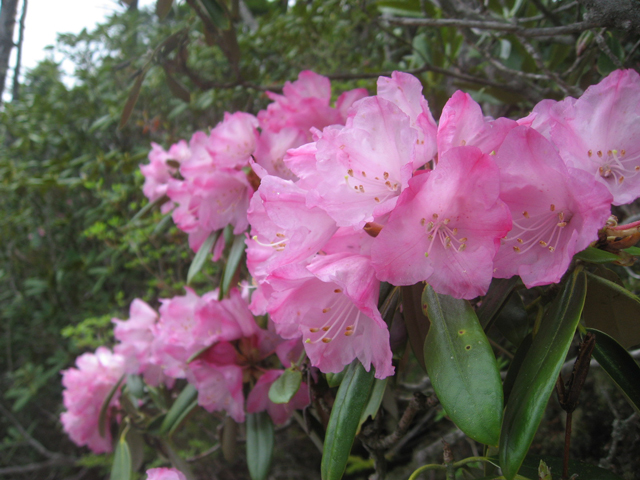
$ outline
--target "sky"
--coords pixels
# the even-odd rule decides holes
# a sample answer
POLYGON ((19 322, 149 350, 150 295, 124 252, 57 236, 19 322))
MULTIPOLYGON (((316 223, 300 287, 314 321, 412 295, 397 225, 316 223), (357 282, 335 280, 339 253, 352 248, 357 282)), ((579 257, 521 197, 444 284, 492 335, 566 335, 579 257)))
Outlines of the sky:
MULTIPOLYGON (((48 45, 54 45, 57 33, 78 33, 84 28, 90 29, 113 12, 120 11, 124 8, 117 0, 28 0, 27 12, 25 26, 22 62, 22 70, 33 68, 41 60, 47 57, 48 53, 44 48, 48 45)), ((14 48, 12 54, 8 84, 11 80, 15 61, 16 49, 14 48)), ((141 7, 155 4, 155 0, 139 0, 139 6, 141 7)), ((22 2, 20 0, 17 21, 19 23, 22 7, 22 2)), ((17 44, 19 26, 17 22, 14 37, 17 44)))

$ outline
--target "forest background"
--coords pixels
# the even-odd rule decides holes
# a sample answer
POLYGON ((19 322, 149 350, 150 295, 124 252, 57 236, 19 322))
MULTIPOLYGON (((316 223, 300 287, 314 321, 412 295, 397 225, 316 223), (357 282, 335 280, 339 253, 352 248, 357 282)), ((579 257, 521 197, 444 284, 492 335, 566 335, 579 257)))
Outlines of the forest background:
MULTIPOLYGON (((166 147, 220 121, 225 111, 257 112, 269 102, 264 91, 279 91, 286 80, 293 81, 301 70, 309 69, 332 78, 333 94, 363 86, 373 94, 377 77, 401 69, 419 77, 435 118, 455 89, 467 90, 491 116, 523 117, 540 99, 576 96, 616 68, 640 68, 640 8, 632 1, 507 0, 285 1, 250 0, 229 2, 231 24, 209 25, 212 20, 195 0, 174 3, 158 0, 157 11, 138 9, 134 0, 93 31, 61 35, 55 48, 75 65, 71 85, 64 81, 59 63, 43 61, 12 88, 12 98, 0 110, 0 331, 0 475, 7 478, 106 478, 113 458, 77 448, 62 432, 58 414, 62 411, 60 371, 70 366, 79 354, 113 342, 111 317, 125 318, 130 302, 138 297, 157 307, 159 299, 182 294, 193 255, 183 234, 157 209, 131 221, 146 204, 139 165, 145 163, 152 141, 166 147)), ((638 417, 608 382, 595 373, 585 389, 575 456, 614 470, 624 478, 638 478, 640 433, 638 417)), ((203 414, 175 437, 176 445, 201 478, 245 478, 241 451, 233 464, 222 458, 215 424, 203 414)), ((440 462, 442 437, 466 453, 476 447, 451 434, 456 428, 437 409, 421 418, 424 428, 406 439, 391 470, 401 479, 430 458, 440 462)), ((318 478, 319 452, 295 425, 278 432, 273 478, 318 478)), ((558 450, 564 432, 558 407, 552 404, 533 448, 540 453, 558 450)), ((367 478, 373 468, 366 451, 356 449, 347 473, 350 478, 367 478)), ((404 403, 423 379, 418 368, 402 379, 397 398, 404 403)), ((192 284, 199 293, 210 289, 219 272, 208 264, 192 284)), ((632 207, 617 212, 621 218, 634 214, 632 207)))

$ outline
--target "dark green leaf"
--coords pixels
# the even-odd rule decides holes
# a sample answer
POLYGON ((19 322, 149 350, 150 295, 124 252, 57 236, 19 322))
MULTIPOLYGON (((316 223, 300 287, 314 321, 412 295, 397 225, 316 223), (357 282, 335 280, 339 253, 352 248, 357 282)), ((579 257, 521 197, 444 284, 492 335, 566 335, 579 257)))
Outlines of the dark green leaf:
POLYGON ((124 128, 132 113, 135 105, 139 96, 140 90, 145 77, 149 67, 144 67, 137 76, 135 81, 129 93, 129 95, 122 112, 120 122, 118 127, 120 130, 124 128))
POLYGON ((174 0, 157 0, 156 5, 156 14, 161 22, 165 18, 171 9, 174 0))
POLYGON ((99 412, 98 425, 98 429, 100 436, 104 438, 106 433, 107 425, 107 414, 109 407, 109 405, 113 397, 125 378, 126 375, 123 375, 116 384, 112 387, 107 396, 102 404, 99 412))
POLYGON ((145 442, 142 434, 138 431, 132 428, 130 428, 126 435, 126 442, 129 447, 131 459, 131 467, 132 471, 136 471, 140 469, 144 461, 144 450, 145 442))
MULTIPOLYGON (((551 469, 551 473, 554 480, 560 480, 563 467, 563 459, 554 457, 532 455, 527 457, 520 468, 519 475, 534 479, 538 479, 538 469, 541 460, 551 469)), ((608 470, 584 463, 572 460, 569 460, 569 476, 576 474, 579 480, 622 480, 622 478, 614 474, 608 470)))
POLYGON ((427 285, 424 290, 423 299, 431 325, 424 346, 425 364, 438 399, 451 419, 463 432, 476 441, 489 445, 498 445, 503 406, 502 383, 493 351, 473 309, 468 301, 436 293, 431 286, 427 285))
POLYGON ((614 281, 615 273, 603 269, 602 274, 595 274, 588 272, 588 294, 585 305, 584 314, 585 326, 602 331, 614 338, 625 348, 629 348, 640 343, 640 299, 614 281), (603 274, 614 274, 609 279, 603 278, 603 274))
POLYGON ((141 209, 129 222, 129 224, 134 223, 145 215, 153 208, 158 205, 162 204, 169 200, 168 196, 163 196, 151 202, 150 202, 141 209))
POLYGON ((342 381, 337 393, 330 417, 325 437, 321 468, 321 474, 322 480, 340 480, 345 470, 362 413, 368 402, 370 393, 374 382, 374 368, 367 372, 357 358, 349 367, 342 381))
POLYGON ((338 387, 341 383, 348 369, 347 365, 341 372, 333 374, 334 373, 327 373, 326 375, 326 379, 328 384, 330 388, 338 387))
POLYGON ((507 403, 513 387, 515 380, 527 354, 531 346, 532 338, 529 333, 520 344, 511 362, 505 379, 503 384, 504 396, 504 403, 507 403))
POLYGON ((514 292, 509 298, 495 320, 494 325, 507 340, 517 348, 523 339, 529 332, 530 328, 528 315, 523 302, 519 294, 514 292))
POLYGON ((586 249, 576 254, 575 254, 574 258, 588 262, 597 264, 602 263, 609 263, 614 262, 620 260, 619 256, 613 253, 592 247, 587 247, 586 249))
POLYGON ((487 332, 494 320, 505 304, 514 287, 519 282, 519 277, 515 276, 508 279, 500 279, 494 278, 486 295, 482 300, 482 304, 478 309, 477 314, 479 321, 487 332))
POLYGON ((273 457, 274 437, 274 429, 272 421, 268 413, 266 411, 257 413, 249 413, 246 417, 246 440, 247 462, 250 475, 252 480, 265 480, 268 475, 273 457))
POLYGON ((273 382, 269 390, 268 396, 271 401, 276 404, 284 404, 289 402, 298 391, 300 387, 302 379, 302 373, 298 370, 293 370, 289 368, 284 371, 284 373, 273 382))
POLYGON ((369 397, 368 401, 362 413, 360 418, 356 435, 358 434, 363 423, 370 417, 374 420, 382 402, 388 379, 388 377, 384 379, 375 379, 369 397))
POLYGON ((190 284, 196 274, 200 271, 203 266, 220 234, 220 231, 216 231, 210 233, 210 234, 201 246, 194 258, 190 266, 187 277, 187 284, 190 284))
POLYGON ((229 19, 227 15, 226 10, 220 4, 217 0, 202 0, 202 3, 207 11, 211 19, 215 26, 223 30, 227 30, 230 26, 229 19))
POLYGON ((617 342, 611 337, 605 333, 594 329, 587 329, 596 335, 596 345, 592 355, 597 362, 601 365, 604 370, 612 379, 635 410, 640 414, 640 368, 637 363, 629 353, 617 342))
POLYGON ((245 239, 244 235, 238 235, 234 238, 225 267, 221 284, 221 296, 223 297, 228 294, 232 281, 239 266, 244 253, 245 245, 245 239))
POLYGON ((640 248, 638 247, 628 247, 630 248, 623 249, 623 251, 633 256, 640 256, 640 248))
POLYGON ((166 434, 174 431, 187 414, 196 406, 198 393, 195 387, 191 384, 187 384, 184 388, 171 407, 164 420, 160 428, 160 434, 166 434))
POLYGON ((583 309, 586 293, 586 276, 579 267, 570 276, 561 294, 555 299, 543 318, 537 333, 519 371, 507 404, 505 410, 500 439, 499 455, 501 467, 504 475, 508 480, 512 480, 518 471, 528 451, 556 382, 572 340, 583 309))
POLYGON ((422 303, 422 298, 423 285, 420 283, 415 285, 401 287, 402 297, 403 312, 408 339, 415 356, 422 368, 426 371, 424 360, 424 341, 427 335, 429 328, 429 320, 425 313, 422 303))
POLYGON ((110 480, 130 480, 132 476, 132 463, 130 450, 125 437, 126 431, 118 441, 115 450, 114 459, 111 471, 110 480))

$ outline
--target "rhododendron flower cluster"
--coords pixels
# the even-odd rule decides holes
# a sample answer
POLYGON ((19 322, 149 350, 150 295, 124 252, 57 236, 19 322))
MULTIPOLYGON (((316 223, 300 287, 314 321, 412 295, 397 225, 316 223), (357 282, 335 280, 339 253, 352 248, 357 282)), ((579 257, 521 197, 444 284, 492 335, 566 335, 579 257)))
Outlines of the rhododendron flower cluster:
MULTIPOLYGON (((209 411, 224 411, 240 423, 248 412, 268 411, 275 423, 285 422, 294 409, 306 407, 310 400, 304 384, 288 404, 275 405, 267 398, 271 384, 304 353, 312 366, 323 372, 339 372, 356 358, 380 379, 394 374, 388 327, 378 308, 381 281, 398 286, 427 282, 439 293, 468 300, 485 294, 493 278, 520 276, 527 288, 559 282, 575 254, 596 241, 610 214, 611 205, 631 202, 640 196, 640 77, 634 70, 616 71, 576 99, 542 101, 528 117, 517 119, 485 117, 479 104, 467 93, 454 92, 436 123, 417 77, 400 72, 378 79, 377 94, 369 97, 361 88, 343 93, 332 108, 330 80, 308 71, 284 87, 282 95, 268 94, 273 102, 256 116, 241 112, 229 114, 209 133, 199 132, 165 150, 153 144, 149 165, 141 167, 146 179, 144 191, 150 201, 169 197, 162 210, 173 209, 174 223, 189 235, 189 245, 197 252, 209 235, 230 225, 235 235, 246 235, 246 266, 252 278, 245 295, 234 289, 222 300, 216 290, 200 296, 187 287, 185 295, 163 300, 158 314, 141 300, 133 301, 128 322, 115 319, 116 353, 107 355, 120 371, 103 377, 113 385, 123 372, 143 375, 148 385, 171 384, 182 377, 198 389, 198 403, 209 411), (269 315, 269 329, 259 328, 253 316, 269 315)), ((65 371, 65 426, 74 440, 105 451, 109 440, 87 439, 73 420, 91 401, 94 409, 106 386, 86 377, 97 393, 76 400, 78 379, 106 354, 104 349, 78 359, 78 368, 65 371)), ((214 249, 214 260, 220 259, 225 243, 222 235, 214 249)))

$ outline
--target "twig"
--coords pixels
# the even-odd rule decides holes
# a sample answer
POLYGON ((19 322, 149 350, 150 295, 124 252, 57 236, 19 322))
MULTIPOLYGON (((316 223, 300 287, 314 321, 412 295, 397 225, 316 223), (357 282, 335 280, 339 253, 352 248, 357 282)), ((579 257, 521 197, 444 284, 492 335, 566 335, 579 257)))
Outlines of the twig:
POLYGON ((586 30, 602 26, 598 23, 589 21, 578 22, 568 25, 556 27, 532 28, 528 28, 517 25, 502 22, 478 20, 460 19, 449 18, 445 19, 423 18, 384 17, 391 24, 409 26, 448 27, 452 27, 473 28, 483 30, 495 30, 515 34, 521 37, 546 37, 580 33, 586 30))
POLYGON ((17 419, 0 403, 0 412, 11 421, 19 432, 32 447, 47 458, 53 459, 61 456, 61 454, 52 452, 45 447, 27 432, 17 419))
POLYGON ((595 34, 595 39, 597 44, 599 48, 614 64, 618 69, 623 69, 624 67, 622 63, 619 58, 615 56, 607 44, 602 34, 606 30, 602 28, 602 31, 595 34))
POLYGON ((215 445, 201 453, 185 459, 188 462, 193 462, 206 457, 207 456, 213 453, 219 449, 220 447, 220 443, 215 444, 215 445))
POLYGON ((74 465, 76 461, 76 458, 62 457, 57 457, 44 462, 18 466, 0 468, 0 475, 4 475, 19 474, 36 471, 58 466, 67 466, 74 465))

